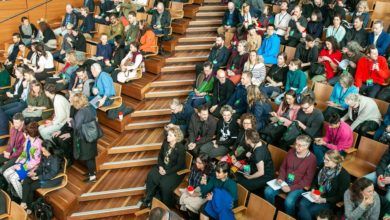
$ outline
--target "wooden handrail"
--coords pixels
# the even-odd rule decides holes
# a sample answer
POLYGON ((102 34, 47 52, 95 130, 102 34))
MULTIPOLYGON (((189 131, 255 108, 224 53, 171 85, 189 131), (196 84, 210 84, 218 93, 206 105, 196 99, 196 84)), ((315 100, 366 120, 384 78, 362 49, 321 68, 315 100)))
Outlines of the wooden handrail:
MULTIPOLYGON (((0 20, 0 24, 12 19, 21 15, 25 13, 35 9, 52 1, 54 0, 45 0, 45 2, 40 3, 32 7, 27 9, 12 16, 4 19, 2 20, 0 20)), ((26 0, 26 5, 28 5, 28 0, 26 0)))

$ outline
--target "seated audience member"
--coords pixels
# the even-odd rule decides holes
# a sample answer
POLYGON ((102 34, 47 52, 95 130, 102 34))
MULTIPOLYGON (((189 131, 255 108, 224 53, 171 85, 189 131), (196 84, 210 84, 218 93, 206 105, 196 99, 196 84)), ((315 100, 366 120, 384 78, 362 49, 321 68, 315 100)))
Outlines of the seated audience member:
MULTIPOLYGON (((307 87, 307 79, 306 75, 301 69, 301 61, 298 59, 294 59, 292 60, 291 60, 288 66, 289 68, 286 79, 286 84, 284 85, 285 89, 285 91, 289 91, 291 89, 295 91, 297 95, 298 99, 298 102, 300 102, 300 97, 303 92, 306 91, 307 87)), ((284 92, 277 97, 275 99, 275 103, 279 104, 281 103, 281 99, 284 95, 284 92)))
POLYGON ((108 43, 108 39, 107 34, 103 33, 100 38, 101 43, 97 44, 96 55, 95 53, 96 60, 100 60, 101 61, 106 62, 106 60, 111 60, 113 52, 113 49, 111 45, 109 44, 108 43))
POLYGON ((210 95, 213 90, 215 78, 213 74, 213 70, 212 65, 210 62, 206 61, 203 65, 203 73, 199 74, 196 79, 195 84, 192 86, 194 87, 193 91, 189 94, 186 105, 189 105, 195 108, 196 108, 201 105, 208 103, 210 103, 211 99, 211 95, 210 95))
POLYGON ((376 166, 376 171, 366 175, 365 178, 369 179, 370 180, 375 184, 381 187, 383 187, 387 189, 386 196, 385 196, 388 201, 390 200, 390 191, 388 190, 390 187, 390 177, 388 176, 390 171, 390 166, 389 168, 390 162, 390 152, 388 149, 383 155, 377 167, 376 166))
MULTIPOLYGON (((9 119, 7 115, 4 111, 0 109, 0 137, 9 134, 9 128, 10 130, 9 122, 8 124, 9 119)), ((0 146, 6 145, 8 141, 8 138, 0 138, 0 146)), ((1 167, 1 163, 0 161, 0 165, 1 167)))
POLYGON ((279 52, 280 44, 280 39, 276 34, 274 25, 270 24, 267 27, 267 29, 266 34, 263 40, 262 44, 257 53, 263 56, 265 65, 266 64, 276 64, 277 62, 277 56, 279 52))
POLYGON ((359 93, 370 97, 375 98, 381 89, 385 86, 390 75, 389 70, 385 57, 379 55, 378 50, 375 46, 372 45, 367 48, 368 57, 362 57, 358 62, 356 70, 355 80, 355 84, 359 89, 359 93))
POLYGON ((171 23, 171 16, 169 11, 165 10, 163 2, 158 2, 157 5, 155 12, 154 10, 153 13, 152 18, 151 25, 155 34, 158 35, 164 35, 164 37, 167 37, 169 35, 171 23))
POLYGON ((327 38, 332 37, 336 40, 337 43, 339 43, 342 41, 346 34, 346 32, 345 28, 341 25, 341 21, 342 21, 341 15, 337 14, 333 17, 333 25, 332 25, 327 28, 326 35, 327 38))
POLYGON ((346 219, 365 219, 374 220, 379 219, 380 209, 380 200, 379 195, 375 192, 373 182, 365 177, 363 177, 354 181, 350 187, 344 194, 344 202, 345 212, 344 214, 346 219))
POLYGON ((95 21, 93 16, 90 12, 89 14, 89 9, 85 7, 83 7, 80 9, 81 17, 80 19, 82 22, 79 29, 80 29, 80 31, 84 36, 84 37, 88 39, 92 38, 93 34, 93 33, 95 30, 95 21))
POLYGON ((345 98, 350 94, 356 94, 358 93, 358 89, 353 85, 354 81, 351 75, 349 74, 342 74, 339 78, 339 82, 334 85, 330 98, 330 100, 325 104, 329 105, 323 113, 325 118, 327 122, 330 115, 330 114, 335 113, 342 117, 343 116, 348 112, 348 106, 345 102, 345 98))
POLYGON ((373 138, 378 141, 379 140, 385 135, 390 132, 390 108, 388 108, 386 113, 384 117, 383 116, 383 121, 380 126, 376 131, 373 138))
POLYGON ((272 112, 272 108, 269 102, 265 96, 261 93, 258 87, 259 86, 251 85, 247 88, 247 92, 248 112, 253 114, 256 118, 256 130, 259 131, 263 129, 267 124, 269 120, 270 112, 272 112))
POLYGON ((247 105, 248 107, 247 100, 247 88, 251 85, 251 81, 252 75, 250 72, 243 72, 241 78, 241 84, 240 84, 235 88, 234 92, 230 97, 227 103, 230 106, 235 110, 235 114, 239 116, 245 112, 247 111, 247 105))
POLYGON ((118 15, 112 14, 110 16, 110 22, 109 29, 107 33, 108 39, 111 45, 112 43, 113 45, 114 39, 117 35, 118 36, 122 37, 123 36, 124 28, 122 22, 121 23, 117 16, 118 15))
POLYGON ((375 101, 371 98, 357 94, 350 94, 345 98, 345 103, 349 106, 348 111, 342 118, 343 121, 348 121, 352 122, 351 127, 354 131, 362 135, 366 136, 368 131, 375 131, 379 127, 381 119, 381 114, 375 101))
POLYGON ((257 54, 257 52, 261 45, 262 39, 261 35, 258 35, 256 31, 255 27, 251 26, 248 29, 247 41, 248 43, 249 51, 255 51, 257 54))
POLYGON ((249 53, 249 57, 247 61, 244 66, 243 70, 244 72, 248 72, 248 71, 252 73, 252 77, 251 81, 253 85, 255 85, 259 87, 263 82, 265 80, 266 74, 266 68, 264 64, 264 60, 262 56, 261 55, 257 55, 257 51, 254 50, 249 53))
MULTIPOLYGON (((322 112, 314 106, 315 102, 314 98, 313 98, 309 96, 306 96, 302 98, 300 105, 301 107, 297 114, 296 118, 295 123, 297 123, 298 128, 302 133, 307 135, 314 139, 314 138, 321 137, 322 133, 323 124, 324 120, 322 112)), ((290 141, 288 141, 283 138, 282 138, 280 146, 284 149, 288 149, 291 144, 294 144, 290 141)))
POLYGON ((63 61, 65 57, 66 53, 71 51, 74 49, 73 46, 74 37, 72 33, 73 28, 72 24, 68 24, 66 27, 66 33, 67 34, 63 35, 63 39, 60 51, 55 51, 53 54, 53 58, 58 61, 63 62, 63 61))
POLYGON ((169 216, 169 220, 181 220, 182 218, 177 214, 174 211, 170 210, 166 210, 160 207, 156 207, 152 209, 151 208, 148 219, 151 220, 162 220, 168 217, 166 216, 169 216))
POLYGON ((191 219, 195 219, 198 213, 200 208, 206 201, 206 199, 201 197, 200 187, 202 179, 210 180, 211 177, 215 176, 214 166, 212 162, 210 157, 206 154, 200 154, 195 160, 191 168, 188 179, 188 186, 192 186, 194 189, 193 193, 188 192, 187 188, 180 189, 180 198, 179 202, 180 206, 180 210, 187 211, 187 212, 191 219))
POLYGON ((224 216, 229 219, 234 219, 232 208, 237 206, 238 195, 237 188, 237 183, 233 179, 229 178, 230 168, 229 164, 225 162, 219 162, 215 169, 215 177, 213 177, 208 180, 201 181, 201 185, 200 185, 202 197, 206 198, 207 202, 202 211, 202 214, 210 218, 210 217, 216 219, 220 216, 224 216), (217 203, 219 207, 217 209, 213 208, 217 203))
POLYGON ((72 25, 72 27, 77 28, 78 23, 78 19, 76 14, 74 12, 73 8, 71 4, 66 4, 66 12, 62 21, 61 27, 54 30, 55 35, 60 35, 65 36, 67 33, 67 28, 70 23, 72 25))
POLYGON ((114 9, 115 8, 115 4, 114 1, 106 0, 100 0, 100 2, 98 6, 99 8, 99 13, 95 13, 97 14, 94 16, 96 23, 107 25, 109 24, 109 19, 110 11, 114 9))
MULTIPOLYGON (((353 77, 355 76, 358 62, 364 55, 363 52, 362 54, 363 49, 359 44, 358 42, 354 41, 349 41, 346 46, 342 48, 342 52, 343 54, 341 63, 346 62, 344 66, 338 65, 340 69, 344 72, 349 72, 353 77)), ((333 85, 335 83, 334 81, 340 76, 336 76, 329 80, 329 83, 333 85)))
POLYGON ((363 28, 366 28, 368 25, 370 19, 369 10, 368 4, 367 1, 358 1, 360 2, 356 5, 356 9, 352 14, 352 20, 353 22, 355 18, 359 16, 362 18, 363 24, 363 28))
POLYGON ((218 118, 221 118, 220 111, 221 107, 227 104, 228 101, 232 94, 233 94, 235 87, 233 83, 230 79, 226 78, 226 73, 224 70, 220 69, 217 71, 216 78, 218 80, 215 80, 212 93, 213 93, 213 96, 211 96, 210 111, 211 114, 218 118))
POLYGON ((274 190, 269 186, 265 188, 264 195, 266 200, 272 204, 275 204, 275 198, 281 191, 287 194, 284 204, 286 213, 292 216, 296 215, 295 214, 295 207, 298 200, 303 192, 305 187, 310 187, 315 174, 316 166, 316 157, 309 151, 309 147, 311 143, 311 138, 306 135, 301 135, 296 138, 295 148, 290 149, 287 154, 283 161, 279 171, 279 174, 276 181, 280 184, 285 183, 280 190, 274 190))
POLYGON ((3 175, 7 182, 11 184, 19 198, 22 198, 22 183, 27 177, 31 173, 35 172, 41 160, 41 151, 42 141, 39 136, 38 128, 38 124, 36 122, 32 122, 26 126, 25 135, 26 140, 24 144, 23 151, 15 162, 15 164, 4 171, 3 175))
POLYGON ((37 37, 38 33, 38 31, 35 25, 31 24, 28 18, 26 17, 22 17, 21 20, 21 25, 19 25, 19 32, 21 36, 22 40, 23 43, 28 46, 31 45, 32 41, 37 37))
POLYGON ((53 179, 61 170, 62 165, 61 164, 61 160, 58 156, 54 154, 54 147, 45 146, 44 143, 41 149, 41 160, 38 167, 35 171, 30 171, 27 178, 23 181, 22 186, 22 200, 20 204, 22 208, 27 209, 27 212, 31 212, 33 199, 34 195, 34 191, 39 188, 50 188, 55 187, 61 184, 63 177, 59 178, 53 179))
POLYGON ((95 8, 94 2, 95 4, 95 2, 91 0, 84 0, 83 3, 83 7, 84 7, 88 8, 91 13, 93 13, 95 8))
POLYGON ((38 22, 38 26, 39 30, 38 35, 36 39, 37 40, 42 43, 44 44, 44 46, 45 50, 50 51, 55 51, 57 48, 57 40, 55 35, 49 24, 44 19, 40 19, 38 22))
MULTIPOLYGON (((13 117, 12 121, 13 125, 10 129, 10 137, 8 140, 8 144, 3 152, 0 156, 0 173, 4 173, 2 172, 15 164, 15 162, 22 152, 23 150, 23 146, 25 141, 24 130, 24 119, 22 114, 20 113, 16 113, 13 117)), ((8 123, 8 121, 4 123, 8 123)))
POLYGON ((310 196, 315 199, 313 203, 306 198, 302 198, 299 204, 299 210, 298 215, 300 220, 311 220, 319 214, 320 210, 327 209, 335 209, 337 203, 343 201, 343 196, 344 192, 348 189, 350 181, 350 176, 346 170, 342 167, 342 163, 344 159, 337 150, 328 150, 324 155, 324 159, 320 159, 324 161, 324 167, 319 171, 318 176, 314 180, 311 186, 312 190, 310 196), (319 195, 317 194, 319 191, 319 195))
POLYGON ((173 191, 182 181, 184 177, 183 175, 178 175, 176 171, 179 171, 185 167, 185 148, 182 143, 183 135, 180 129, 176 127, 174 127, 167 130, 167 136, 162 145, 158 158, 157 166, 154 166, 149 173, 146 180, 146 195, 142 200, 143 206, 150 207, 152 199, 158 191, 161 195, 161 201, 171 208, 174 204, 173 191))
POLYGON ((254 17, 259 17, 261 16, 264 9, 264 1, 262 0, 248 0, 247 3, 249 4, 253 11, 255 15, 254 17))
POLYGON ((5 105, 10 103, 19 101, 20 98, 23 92, 24 73, 25 69, 21 67, 18 67, 14 69, 14 74, 16 78, 16 80, 10 89, 4 94, 6 95, 0 95, 0 102, 1 106, 5 105))
POLYGON ((300 41, 302 37, 302 33, 305 33, 305 30, 307 26, 307 19, 303 16, 302 15, 302 10, 301 6, 297 5, 291 13, 291 19, 289 22, 288 28, 284 37, 281 43, 287 45, 287 46, 296 47, 300 41))
MULTIPOLYGON (((47 119, 51 116, 52 112, 46 112, 44 111, 50 109, 53 107, 51 102, 50 100, 45 94, 41 83, 35 80, 30 83, 30 89, 26 102, 27 106, 28 107, 23 110, 22 108, 21 110, 24 117, 29 119, 29 121, 33 120, 35 121, 39 121, 43 119, 47 119)), ((15 110, 15 113, 20 111, 15 110)))
POLYGON ((120 66, 120 72, 115 76, 116 71, 113 72, 112 76, 114 81, 118 81, 119 82, 124 83, 136 77, 138 72, 138 69, 141 68, 141 70, 142 74, 145 70, 142 54, 139 52, 137 43, 130 43, 129 46, 130 50, 128 54, 122 60, 120 66))
POLYGON ((114 39, 114 44, 113 49, 112 56, 110 60, 104 60, 104 64, 102 64, 102 67, 104 71, 108 73, 112 73, 115 69, 120 67, 120 64, 123 59, 126 55, 125 48, 125 44, 121 36, 116 36, 114 39))
POLYGON ((24 59, 31 59, 32 53, 28 47, 23 43, 21 43, 17 46, 19 47, 19 51, 17 55, 17 57, 15 61, 15 66, 21 66, 19 65, 23 64, 24 59))
POLYGON ((383 30, 384 26, 384 25, 383 21, 379 20, 375 20, 372 26, 372 28, 373 32, 369 33, 368 36, 368 44, 371 45, 371 44, 375 45, 378 50, 378 54, 381 56, 385 56, 387 50, 390 44, 390 35, 383 30))
POLYGON ((172 113, 171 118, 169 124, 165 126, 165 130, 166 130, 173 127, 179 127, 184 135, 187 135, 188 126, 189 126, 191 118, 194 113, 194 109, 189 105, 185 105, 180 102, 179 99, 175 98, 171 101, 170 106, 170 108, 172 113))
POLYGON ((346 11, 344 5, 343 5, 344 3, 340 1, 324 1, 325 3, 327 2, 326 12, 324 14, 324 23, 325 27, 326 27, 330 26, 333 22, 333 18, 337 15, 340 15, 341 17, 340 21, 341 20, 346 20, 346 11))
POLYGON ((321 39, 323 31, 324 24, 323 23, 323 16, 320 10, 318 9, 314 9, 310 17, 310 20, 307 25, 306 32, 306 36, 309 35, 317 41, 321 39))
POLYGON ((140 50, 143 55, 151 54, 155 54, 158 51, 156 34, 154 33, 152 29, 148 24, 146 20, 141 20, 139 23, 139 29, 141 34, 140 41, 140 50))
POLYGON ((296 120, 297 114, 300 108, 300 107, 297 103, 296 94, 294 90, 290 90, 285 93, 283 101, 276 112, 270 112, 271 119, 271 123, 267 125, 264 129, 260 131, 262 137, 267 143, 276 144, 280 139, 292 122, 296 120))
POLYGON ((284 91, 282 89, 286 83, 287 75, 289 69, 286 63, 287 57, 286 53, 282 52, 278 54, 277 59, 277 64, 273 64, 269 70, 268 69, 267 75, 265 79, 265 83, 262 85, 260 87, 262 93, 266 94, 267 97, 274 98, 284 91))
POLYGON ((325 43, 326 47, 322 50, 321 51, 318 58, 318 63, 320 64, 314 66, 314 72, 310 72, 314 77, 312 78, 313 82, 317 82, 330 80, 334 77, 336 76, 338 69, 338 65, 342 58, 342 54, 340 51, 338 47, 338 43, 336 41, 334 37, 330 37, 326 38, 325 43), (324 74, 316 75, 315 74, 315 68, 319 68, 319 65, 321 65, 322 65, 324 70, 324 74))
POLYGON ((86 51, 86 40, 83 34, 77 29, 73 29, 72 32, 73 38, 74 36, 74 41, 72 42, 71 43, 73 50, 79 53, 84 55, 86 51))
POLYGON ((66 61, 65 66, 51 77, 47 78, 45 82, 46 83, 51 83, 55 84, 56 90, 57 91, 61 91, 66 89, 69 87, 69 83, 73 82, 76 70, 79 68, 79 63, 80 63, 76 56, 77 56, 75 51, 71 51, 67 53, 66 52, 65 61, 66 61))
POLYGON ((227 76, 236 86, 240 81, 241 75, 243 71, 244 66, 247 61, 249 56, 248 49, 248 45, 247 41, 243 40, 240 40, 238 44, 236 53, 234 50, 228 61, 226 69, 227 69, 227 76))
POLYGON ((252 150, 251 151, 250 156, 247 160, 248 164, 250 167, 250 172, 245 174, 241 173, 236 173, 237 182, 244 186, 247 189, 252 192, 258 189, 265 187, 267 182, 273 179, 275 173, 272 159, 269 151, 267 145, 263 143, 257 131, 253 129, 245 131, 245 140, 247 145, 251 146, 252 150))
POLYGON ((94 96, 99 96, 98 107, 107 106, 111 105, 114 102, 110 98, 115 95, 115 90, 114 86, 113 81, 110 75, 102 70, 102 69, 100 65, 101 64, 95 63, 91 66, 91 71, 94 78, 95 78, 95 82, 93 87, 92 92, 94 96))
POLYGON ((277 13, 275 16, 275 22, 274 22, 276 33, 279 37, 284 37, 286 33, 288 26, 289 22, 291 19, 291 15, 287 12, 288 8, 288 4, 289 4, 287 0, 283 0, 280 5, 280 13, 277 13))
POLYGON ((303 71, 309 70, 309 75, 311 71, 310 67, 316 63, 318 59, 319 54, 319 50, 317 45, 316 45, 315 41, 312 36, 306 34, 305 41, 306 42, 298 44, 294 57, 296 59, 297 59, 301 60, 302 64, 301 66, 303 71))
POLYGON ((316 220, 337 220, 336 216, 335 215, 331 209, 321 209, 316 216, 316 220))
POLYGON ((96 163, 95 158, 97 155, 97 140, 90 142, 86 141, 83 135, 82 128, 83 124, 89 123, 97 120, 96 111, 89 107, 88 100, 83 94, 79 93, 71 96, 70 100, 71 104, 75 109, 77 111, 74 116, 72 121, 73 131, 73 144, 75 149, 73 150, 75 159, 85 161, 88 171, 88 178, 83 181, 87 182, 96 182, 96 163))
POLYGON ((91 91, 94 84, 94 79, 90 78, 87 72, 84 67, 79 67, 75 72, 74 80, 69 83, 68 91, 72 93, 83 93, 88 99, 91 95, 91 91))
MULTIPOLYGON (((2 62, 0 62, 0 88, 5 87, 7 87, 11 85, 11 78, 9 73, 6 69, 2 62)), ((0 96, 4 94, 6 92, 2 93, 4 92, 0 90, 0 96)), ((1 97, 0 99, 1 101, 1 97)))
POLYGON ((54 109, 54 118, 51 120, 46 120, 46 124, 39 126, 39 132, 41 136, 44 140, 48 140, 51 139, 51 135, 55 132, 60 130, 61 128, 66 122, 69 117, 70 113, 70 105, 68 101, 64 96, 57 94, 56 93, 55 89, 55 85, 51 84, 46 84, 44 88, 45 92, 45 95, 52 101, 54 109))
POLYGON ((337 150, 341 155, 345 155, 344 150, 348 149, 352 147, 353 141, 353 135, 351 127, 345 122, 340 120, 340 116, 336 113, 332 113, 328 119, 329 124, 325 124, 325 136, 321 138, 315 138, 313 146, 313 152, 317 158, 317 163, 320 167, 323 163, 323 159, 325 154, 328 150, 337 150))
POLYGON ((242 37, 246 35, 248 30, 249 30, 249 27, 257 26, 257 18, 258 16, 254 13, 252 9, 248 3, 243 3, 241 7, 241 10, 239 18, 239 22, 237 26, 237 32, 239 37, 242 37))
POLYGON ((126 45, 128 45, 133 42, 139 42, 140 34, 139 25, 137 21, 136 13, 134 11, 130 11, 127 18, 128 18, 129 25, 125 27, 125 33, 126 31, 125 38, 126 45))
POLYGON ((229 2, 227 5, 227 9, 224 13, 224 16, 222 22, 223 25, 222 26, 218 28, 217 32, 220 34, 224 35, 226 33, 224 32, 235 33, 236 31, 237 25, 239 24, 240 20, 240 13, 238 9, 235 9, 235 6, 233 2, 229 2))
POLYGON ((37 66, 31 66, 33 65, 28 66, 35 72, 35 78, 40 81, 46 80, 49 77, 53 75, 48 73, 48 72, 53 71, 55 70, 53 58, 52 54, 44 49, 43 45, 39 44, 35 47, 38 57, 39 57, 38 61, 37 66))
POLYGON ((360 16, 358 16, 353 19, 353 28, 348 30, 342 43, 342 45, 344 45, 348 43, 348 42, 355 41, 363 48, 364 48, 367 46, 368 42, 368 34, 364 27, 363 26, 363 18, 360 16))
POLYGON ((202 105, 197 108, 197 112, 192 115, 189 125, 188 131, 189 135, 188 140, 188 147, 187 145, 188 150, 192 152, 193 154, 197 155, 202 146, 212 141, 216 130, 217 124, 217 120, 213 116, 209 114, 208 108, 206 105, 202 105))
MULTIPOLYGON (((229 52, 225 45, 224 44, 225 36, 223 35, 218 35, 216 38, 215 42, 210 52, 208 57, 208 61, 212 63, 213 69, 213 73, 216 73, 218 69, 219 70, 221 66, 225 66, 229 58, 229 52)), ((196 64, 196 75, 199 75, 203 69, 203 65, 201 64, 196 64)))
POLYGON ((8 72, 12 73, 12 70, 14 66, 15 60, 16 62, 17 55, 19 51, 19 44, 22 43, 21 37, 19 33, 13 33, 12 38, 12 43, 8 48, 4 48, 7 49, 7 54, 3 55, 7 58, 4 62, 4 66, 5 65, 8 72))
POLYGON ((206 143, 200 147, 200 153, 206 154, 212 158, 214 158, 225 155, 227 154, 230 148, 237 139, 238 131, 238 126, 235 118, 233 118, 234 111, 230 106, 226 105, 221 108, 220 112, 222 119, 217 122, 216 132, 215 134, 216 138, 212 141, 206 143))

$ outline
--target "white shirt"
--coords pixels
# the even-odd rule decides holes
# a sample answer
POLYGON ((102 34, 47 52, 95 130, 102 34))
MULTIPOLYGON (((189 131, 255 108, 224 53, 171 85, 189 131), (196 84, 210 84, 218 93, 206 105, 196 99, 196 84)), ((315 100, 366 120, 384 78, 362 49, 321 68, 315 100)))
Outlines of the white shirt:
POLYGON ((286 32, 286 31, 281 29, 285 29, 287 30, 288 25, 290 20, 291 20, 291 15, 289 13, 285 12, 282 14, 282 12, 277 14, 276 14, 274 22, 276 30, 276 34, 280 36, 284 36, 286 32))
POLYGON ((375 46, 379 37, 382 32, 380 33, 377 35, 376 36, 374 32, 374 39, 373 43, 375 46))
POLYGON ((45 69, 50 69, 54 68, 54 63, 52 54, 50 52, 46 52, 46 57, 44 56, 40 56, 39 60, 38 61, 39 70, 36 72, 42 72, 44 68, 45 69), (40 70, 42 69, 42 71, 38 71, 40 70))

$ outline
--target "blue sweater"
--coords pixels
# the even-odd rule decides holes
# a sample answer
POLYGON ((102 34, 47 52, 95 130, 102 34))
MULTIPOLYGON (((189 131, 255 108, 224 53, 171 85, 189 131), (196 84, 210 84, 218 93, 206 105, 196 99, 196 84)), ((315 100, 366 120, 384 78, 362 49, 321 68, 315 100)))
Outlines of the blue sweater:
POLYGON ((107 43, 106 45, 102 45, 100 42, 97 46, 96 57, 100 57, 101 55, 106 61, 106 59, 111 60, 112 55, 113 51, 112 52, 112 47, 111 45, 107 43))
POLYGON ((87 17, 83 18, 83 22, 80 27, 81 32, 84 33, 89 33, 95 30, 95 21, 93 17, 92 18, 92 14, 88 14, 87 17))
POLYGON ((305 74, 302 70, 298 70, 294 71, 289 70, 287 74, 287 79, 285 87, 285 91, 289 91, 290 89, 294 89, 296 92, 296 94, 300 94, 307 86, 307 78, 305 74))
POLYGON ((335 103, 340 104, 343 109, 348 109, 348 105, 345 102, 345 98, 350 94, 357 94, 358 92, 358 88, 353 85, 350 87, 344 92, 342 90, 344 89, 338 81, 333 88, 330 98, 330 102, 331 101, 335 103))
POLYGON ((228 105, 232 106, 234 110, 236 110, 237 115, 238 114, 241 114, 247 111, 247 91, 245 87, 241 84, 239 84, 232 95, 229 99, 227 103, 228 105))
POLYGON ((258 51, 258 54, 263 56, 265 65, 266 64, 276 64, 277 62, 277 56, 279 52, 280 44, 280 38, 275 34, 271 35, 273 36, 265 36, 261 45, 261 46, 258 51))
POLYGON ((262 102, 258 101, 251 107, 248 107, 248 112, 253 114, 255 116, 256 120, 256 130, 259 131, 263 129, 267 124, 269 120, 269 113, 272 112, 272 108, 270 104, 266 102, 262 102))
POLYGON ((108 73, 102 72, 98 75, 98 76, 95 81, 94 87, 97 88, 101 97, 106 96, 107 96, 107 98, 111 97, 115 95, 115 91, 112 78, 111 77, 108 73))

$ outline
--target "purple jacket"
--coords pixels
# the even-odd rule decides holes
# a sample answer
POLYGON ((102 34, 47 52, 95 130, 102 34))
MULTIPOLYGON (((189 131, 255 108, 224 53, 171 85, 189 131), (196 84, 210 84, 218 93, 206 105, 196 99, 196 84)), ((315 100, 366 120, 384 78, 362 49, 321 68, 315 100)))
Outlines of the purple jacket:
POLYGON ((24 147, 25 138, 23 132, 24 131, 19 131, 14 128, 11 128, 9 141, 8 144, 6 151, 10 153, 10 159, 18 158, 22 152, 24 147))

